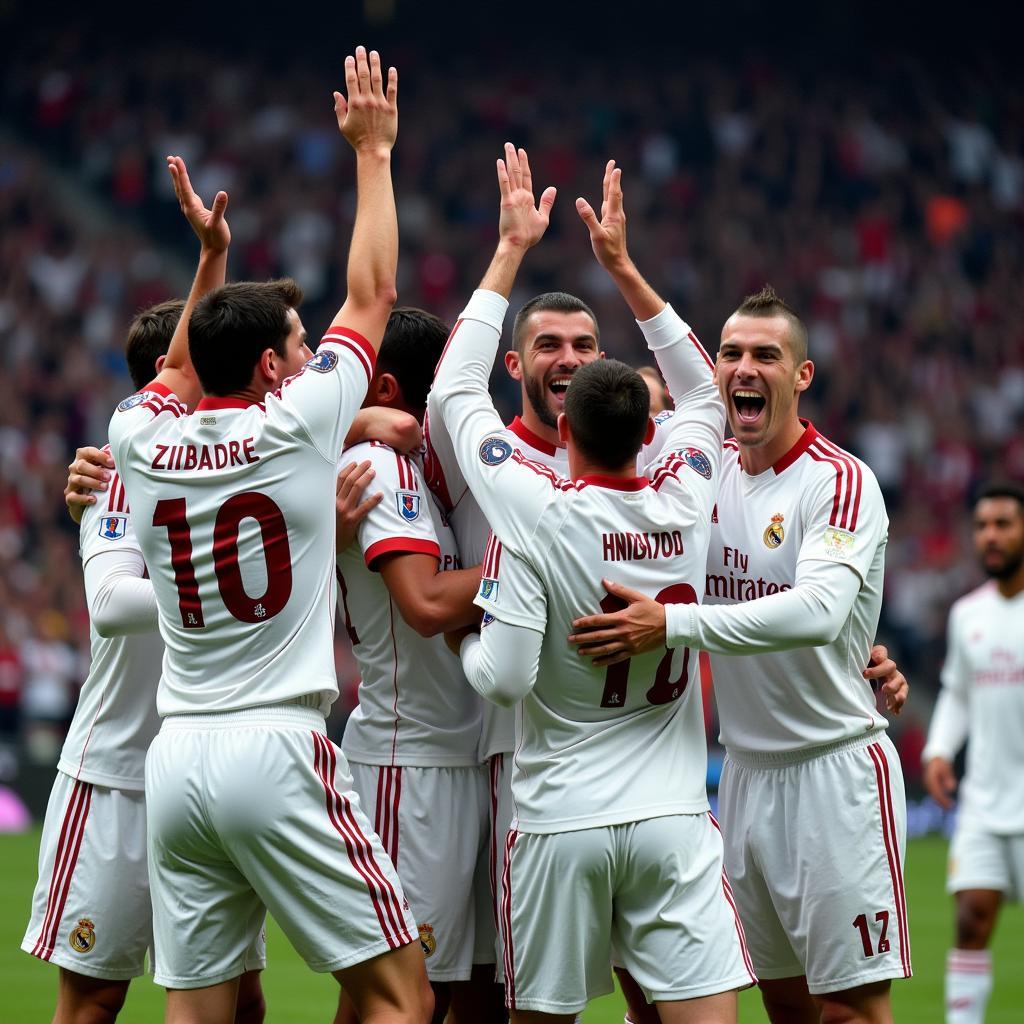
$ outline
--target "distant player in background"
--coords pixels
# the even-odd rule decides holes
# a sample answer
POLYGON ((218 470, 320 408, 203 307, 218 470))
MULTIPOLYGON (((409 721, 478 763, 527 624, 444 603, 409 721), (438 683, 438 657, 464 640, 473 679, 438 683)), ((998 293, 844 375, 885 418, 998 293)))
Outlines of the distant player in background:
MULTIPOLYGON (((58 1024, 106 1024, 115 1020, 126 998, 130 979, 145 973, 145 957, 152 944, 152 916, 147 869, 144 782, 144 756, 159 727, 156 705, 161 646, 154 593, 135 534, 123 486, 114 471, 104 500, 87 506, 81 518, 80 540, 91 634, 91 663, 58 765, 40 845, 39 874, 31 919, 21 948, 60 967, 58 999, 53 1020, 58 1024)), ((128 331, 126 358, 132 382, 140 389, 159 372, 185 303, 175 299, 147 309, 134 319, 128 331)), ((248 953, 235 1013, 236 1024, 257 1024, 265 1015, 258 971, 266 965, 261 938, 248 953)))
MULTIPOLYGON (((608 580, 608 593, 630 605, 623 611, 578 619, 572 640, 604 666, 655 648, 681 646, 710 651, 723 741, 727 754, 719 793, 728 873, 733 884, 765 1005, 773 1024, 814 1024, 826 1021, 890 1024, 890 979, 912 974, 902 864, 906 833, 902 772, 873 691, 861 667, 868 663, 881 602, 887 519, 880 490, 869 468, 798 417, 798 400, 813 378, 803 323, 770 288, 745 299, 723 327, 715 373, 735 437, 726 442, 721 485, 713 523, 703 604, 661 604, 608 580)), ((901 675, 882 687, 893 710, 906 698, 901 675)))
POLYGON ((956 912, 955 947, 949 953, 946 966, 946 1024, 982 1024, 993 983, 991 957, 988 947, 1002 902, 1024 899, 1024 487, 1017 483, 993 483, 981 490, 974 507, 973 532, 976 555, 990 581, 957 601, 951 608, 941 690, 922 757, 926 789, 943 808, 951 809, 957 786, 952 760, 967 740, 967 770, 959 789, 957 824, 949 852, 948 891, 954 894, 956 912))
POLYGON ((674 405, 660 373, 656 368, 649 366, 638 367, 638 372, 644 380, 650 392, 650 415, 656 416, 665 411, 673 409, 674 405))

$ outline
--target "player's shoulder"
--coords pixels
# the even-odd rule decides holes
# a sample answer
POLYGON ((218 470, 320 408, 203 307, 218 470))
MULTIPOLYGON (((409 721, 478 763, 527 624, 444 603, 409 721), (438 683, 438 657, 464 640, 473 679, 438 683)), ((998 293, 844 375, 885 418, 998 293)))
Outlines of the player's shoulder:
POLYGON ((85 558, 108 545, 133 539, 134 535, 131 523, 131 513, 121 474, 115 470, 112 474, 106 492, 97 492, 95 503, 84 508, 79 529, 80 547, 85 558))
POLYGON ((966 593, 953 602, 950 611, 951 617, 959 617, 985 608, 997 596, 997 589, 995 581, 989 580, 966 593))
POLYGON ((847 527, 853 529, 863 513, 869 509, 884 512, 884 498, 874 473, 864 461, 810 426, 799 444, 794 461, 799 472, 793 474, 794 483, 800 490, 801 499, 810 502, 817 501, 821 495, 832 495, 841 515, 847 522, 847 527))

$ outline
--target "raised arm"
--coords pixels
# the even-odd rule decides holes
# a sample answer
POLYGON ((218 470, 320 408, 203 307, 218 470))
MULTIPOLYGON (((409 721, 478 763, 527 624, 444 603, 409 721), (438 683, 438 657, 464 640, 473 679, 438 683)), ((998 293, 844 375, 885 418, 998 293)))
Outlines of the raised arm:
POLYGON ((166 387, 191 409, 201 396, 200 386, 192 365, 188 341, 188 324, 195 306, 204 295, 225 282, 230 233, 225 217, 228 201, 227 193, 222 191, 216 194, 211 208, 206 208, 192 187, 185 164, 181 157, 169 156, 167 162, 181 210, 201 243, 197 273, 156 382, 166 387))
POLYGON ((391 174, 391 152, 397 136, 398 116, 397 104, 398 76, 395 67, 389 67, 385 86, 379 54, 359 46, 354 55, 346 57, 345 70, 347 96, 334 92, 335 108, 339 129, 355 151, 357 167, 357 207, 347 267, 347 293, 345 302, 332 322, 332 327, 344 327, 362 334, 375 350, 379 351, 388 317, 395 301, 398 246, 398 228, 391 174))

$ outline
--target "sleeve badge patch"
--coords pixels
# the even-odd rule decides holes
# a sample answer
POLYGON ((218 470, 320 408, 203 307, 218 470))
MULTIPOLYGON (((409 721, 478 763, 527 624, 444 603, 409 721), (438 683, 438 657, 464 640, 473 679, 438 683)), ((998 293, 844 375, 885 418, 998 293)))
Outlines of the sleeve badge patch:
POLYGON ((482 578, 481 581, 479 594, 481 598, 489 600, 496 600, 497 598, 499 583, 497 579, 482 578))
POLYGON ((675 415, 675 411, 670 409, 666 409, 654 416, 654 422, 659 426, 672 419, 675 415))
POLYGON ((125 537, 127 520, 125 516, 119 515, 109 515, 103 517, 100 521, 98 534, 103 538, 109 540, 117 540, 125 537))
POLYGON ((833 527, 825 529, 824 538, 825 551, 829 558, 845 561, 852 555, 856 540, 855 535, 845 530, 833 527))
POLYGON ((332 350, 328 349, 323 351, 318 351, 305 365, 305 367, 320 373, 329 373, 338 365, 338 354, 332 350))
POLYGON ((398 511, 404 520, 411 522, 415 521, 419 517, 420 511, 420 494, 403 491, 397 491, 396 496, 398 511))
POLYGON ((130 396, 119 403, 117 407, 117 411, 124 412, 136 407, 154 396, 152 392, 141 392, 130 396))
POLYGON ((481 628, 485 627, 495 620, 495 618, 490 612, 485 612, 482 617, 481 624, 481 628))
POLYGON ((685 448, 682 453, 686 464, 705 479, 709 481, 712 477, 712 469, 710 461, 704 452, 699 449, 693 448, 685 448))
POLYGON ((498 466, 511 456, 513 449, 510 443, 500 436, 492 436, 485 439, 480 446, 479 453, 480 458, 487 466, 498 466))

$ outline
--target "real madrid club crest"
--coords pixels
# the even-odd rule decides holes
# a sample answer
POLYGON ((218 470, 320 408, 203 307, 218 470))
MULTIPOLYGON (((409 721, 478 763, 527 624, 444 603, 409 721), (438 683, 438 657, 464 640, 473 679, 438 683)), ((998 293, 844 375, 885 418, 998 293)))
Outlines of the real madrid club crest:
POLYGON ((82 954, 88 953, 93 949, 96 939, 94 924, 89 918, 79 919, 77 926, 70 932, 69 942, 72 949, 76 952, 82 954))
POLYGON ((774 513, 771 518, 771 522, 765 530, 763 534, 763 541, 766 547, 773 549, 780 547, 784 540, 785 536, 785 531, 783 525, 784 515, 780 513, 774 513))
POLYGON ((421 944, 424 957, 428 958, 433 955, 436 950, 437 943, 432 926, 428 924, 419 925, 419 937, 421 944))

